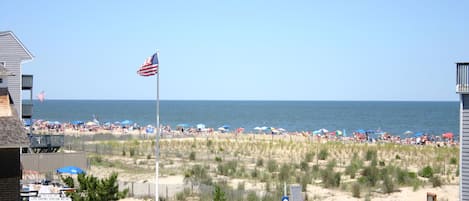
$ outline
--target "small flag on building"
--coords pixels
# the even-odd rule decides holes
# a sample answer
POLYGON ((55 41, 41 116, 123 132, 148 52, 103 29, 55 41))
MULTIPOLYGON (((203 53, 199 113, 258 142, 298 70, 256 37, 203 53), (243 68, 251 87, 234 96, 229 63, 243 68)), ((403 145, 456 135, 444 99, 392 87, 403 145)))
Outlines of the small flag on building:
POLYGON ((156 53, 152 55, 153 56, 147 58, 144 63, 137 72, 139 75, 144 76, 152 76, 157 74, 158 72, 158 68, 159 64, 158 59, 158 54, 156 53))

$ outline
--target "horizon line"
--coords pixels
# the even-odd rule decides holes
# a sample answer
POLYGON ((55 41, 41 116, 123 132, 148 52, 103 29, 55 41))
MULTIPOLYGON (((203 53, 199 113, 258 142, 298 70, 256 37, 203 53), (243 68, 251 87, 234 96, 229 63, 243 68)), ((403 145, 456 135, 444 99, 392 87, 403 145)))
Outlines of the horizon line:
MULTIPOLYGON (((385 100, 366 100, 362 99, 354 100, 315 100, 295 99, 160 99, 160 101, 272 101, 272 102, 276 101, 280 102, 282 101, 305 102, 316 102, 314 101, 321 102, 460 102, 457 100, 391 100, 393 99, 385 100)), ((54 98, 44 100, 46 101, 49 100, 58 101, 156 101, 156 99, 71 99, 63 98, 65 99, 60 98, 54 99, 56 98, 54 98)), ((32 99, 35 101, 40 101, 37 99, 32 99)), ((22 100, 27 100, 26 98, 22 100)))

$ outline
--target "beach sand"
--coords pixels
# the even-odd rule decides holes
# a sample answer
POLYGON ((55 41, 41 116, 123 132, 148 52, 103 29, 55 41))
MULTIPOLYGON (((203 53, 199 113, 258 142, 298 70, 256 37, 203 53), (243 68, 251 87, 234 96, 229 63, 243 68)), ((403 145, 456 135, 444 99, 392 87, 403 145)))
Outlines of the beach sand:
MULTIPOLYGON (((173 156, 164 154, 162 157, 163 169, 180 168, 188 168, 195 164, 202 162, 198 160, 192 162, 187 160, 188 151, 192 150, 197 152, 197 158, 201 160, 211 159, 205 162, 212 163, 217 154, 221 156, 220 146, 227 146, 239 144, 238 151, 243 149, 244 143, 251 144, 253 140, 260 141, 269 141, 273 139, 276 143, 281 142, 276 140, 286 141, 284 145, 280 145, 271 152, 279 161, 294 161, 291 155, 282 153, 287 149, 290 151, 298 151, 304 154, 305 150, 295 147, 295 143, 310 140, 302 136, 293 136, 283 135, 279 136, 261 135, 255 135, 231 136, 224 134, 218 134, 214 135, 197 138, 200 144, 196 146, 192 145, 196 139, 192 137, 167 139, 162 141, 162 149, 166 149, 172 153, 180 153, 173 156), (210 153, 205 148, 208 139, 213 140, 216 153, 210 153), (171 160, 171 164, 167 163, 171 160)), ((373 192, 370 196, 371 200, 384 201, 419 200, 426 200, 427 193, 433 193, 437 195, 437 199, 441 201, 454 201, 459 200, 459 187, 458 182, 459 178, 456 177, 441 187, 433 188, 429 182, 414 191, 412 187, 399 187, 394 193, 388 194, 373 192)), ((88 173, 101 178, 109 176, 113 172, 117 172, 119 181, 129 182, 150 183, 155 183, 155 170, 147 169, 155 164, 151 160, 146 164, 138 167, 148 170, 143 171, 139 170, 134 170, 127 168, 91 166, 88 173)), ((309 185, 307 187, 308 200, 320 200, 331 201, 348 200, 353 201, 364 200, 367 196, 366 190, 361 190, 361 198, 354 198, 349 190, 345 190, 330 188, 324 188, 319 185, 309 185)), ((184 177, 182 173, 172 174, 163 174, 161 167, 159 181, 160 185, 166 185, 171 186, 173 185, 184 186, 184 177)), ((257 182, 248 181, 244 179, 230 178, 229 185, 236 188, 238 182, 245 182, 245 190, 263 191, 264 187, 261 183, 257 182)), ((139 159, 115 155, 109 156, 103 156, 110 162, 117 160, 130 166, 134 165, 135 161, 144 160, 146 155, 144 153, 139 159)), ((260 156, 255 153, 267 154, 258 147, 257 152, 253 149, 252 155, 243 156, 239 162, 246 163, 246 168, 254 168, 256 159, 260 156)), ((398 153, 395 152, 387 153, 382 150, 380 152, 381 157, 393 158, 396 154, 400 154, 407 161, 415 160, 406 152, 398 153)), ((224 155, 224 160, 233 159, 229 152, 236 152, 234 147, 225 147, 227 155, 224 155)), ((331 157, 345 161, 349 160, 340 156, 345 150, 340 151, 342 152, 331 153, 331 157)), ((353 149, 358 149, 362 146, 376 147, 376 145, 357 144, 353 149)), ((144 199, 130 198, 123 199, 123 201, 140 201, 144 199)), ((412 151, 413 145, 395 145, 401 146, 412 151)), ((408 166, 409 170, 418 171, 419 168, 408 166)), ((319 161, 322 166, 328 161, 319 161)), ((420 146, 417 150, 422 150, 424 146, 420 146)), ((433 155, 426 155, 426 157, 433 157, 433 155)), ((321 144, 326 143, 326 141, 321 141, 321 144)), ((302 160, 303 156, 297 159, 302 160)), ((396 151, 392 148, 388 150, 396 151)), ((337 145, 331 145, 337 148, 337 145)), ((455 167, 451 166, 453 171, 455 167)))

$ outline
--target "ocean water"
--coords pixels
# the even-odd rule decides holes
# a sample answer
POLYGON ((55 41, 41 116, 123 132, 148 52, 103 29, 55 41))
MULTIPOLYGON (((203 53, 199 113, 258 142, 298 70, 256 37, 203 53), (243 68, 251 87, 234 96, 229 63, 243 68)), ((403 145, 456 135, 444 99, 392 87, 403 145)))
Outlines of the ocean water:
MULTIPOLYGON (((169 125, 174 128, 178 124, 184 123, 194 126, 202 122, 208 127, 217 128, 223 125, 230 125, 231 129, 242 127, 249 131, 253 131, 253 127, 260 126, 283 128, 289 131, 310 131, 325 128, 329 130, 345 129, 348 134, 358 129, 378 129, 395 134, 401 134, 408 130, 433 134, 440 134, 446 132, 452 132, 457 135, 459 131, 459 102, 399 102, 377 101, 184 101, 162 100, 160 104, 160 124, 169 125)), ((100 122, 110 122, 130 120, 141 125, 156 125, 156 101, 106 100, 47 100, 42 103, 34 102, 34 110, 33 119, 41 119, 65 122, 70 122, 76 120, 89 121, 95 115, 100 122)))

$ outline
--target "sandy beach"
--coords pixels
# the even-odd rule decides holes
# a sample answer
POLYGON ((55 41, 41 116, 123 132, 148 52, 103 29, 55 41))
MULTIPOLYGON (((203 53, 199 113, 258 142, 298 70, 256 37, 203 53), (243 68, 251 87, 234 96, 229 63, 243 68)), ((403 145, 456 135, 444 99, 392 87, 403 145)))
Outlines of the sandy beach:
MULTIPOLYGON (((299 134, 295 135, 268 135, 246 134, 239 135, 215 133, 211 135, 176 137, 161 139, 160 144, 161 151, 159 183, 161 188, 166 187, 171 189, 176 186, 179 190, 170 193, 170 200, 175 198, 178 192, 191 186, 187 175, 197 166, 204 167, 206 177, 210 179, 210 183, 225 183, 228 189, 242 189, 247 193, 251 191, 262 194, 269 193, 271 189, 276 189, 275 184, 284 167, 289 167, 287 178, 288 184, 296 184, 304 182, 306 191, 302 194, 310 200, 361 200, 365 199, 378 200, 425 200, 427 193, 435 193, 439 200, 455 201, 459 199, 459 177, 457 177, 457 165, 453 160, 458 160, 458 148, 453 146, 421 145, 402 145, 389 142, 361 143, 352 140, 324 139, 317 139, 299 134), (365 159, 369 153, 375 153, 379 163, 376 167, 380 172, 384 169, 395 170, 398 166, 410 174, 418 174, 425 166, 431 166, 442 183, 440 187, 433 187, 431 182, 426 178, 419 176, 415 179, 416 184, 399 184, 397 178, 391 175, 394 187, 392 193, 382 193, 383 181, 379 180, 375 187, 370 187, 365 183, 360 184, 360 198, 354 197, 350 186, 359 181, 367 167, 373 167, 372 162, 365 159), (332 171, 340 174, 340 187, 325 187, 321 174, 332 162, 334 166, 332 171), (346 172, 354 157, 358 157, 362 164, 353 177, 346 172), (319 155, 323 150, 327 150, 327 158, 319 159, 319 155), (269 170, 271 161, 276 164, 276 170, 269 170), (230 164, 235 166, 233 170, 224 171, 230 164), (312 181, 302 181, 301 177, 311 177, 312 181), (304 161, 309 161, 306 166, 304 161)), ((99 151, 96 153, 90 153, 91 165, 87 173, 103 178, 114 172, 119 173, 119 181, 142 184, 155 184, 154 162, 154 149, 151 139, 142 139, 137 137, 133 140, 109 140, 91 141, 85 142, 99 151), (100 162, 95 162, 98 157, 100 162), (98 148, 103 145, 103 149, 98 148)), ((147 198, 153 195, 146 185, 143 190, 148 194, 147 198)), ((143 200, 141 196, 125 199, 126 200, 143 200)), ((192 182, 202 182, 193 177, 192 182)))

